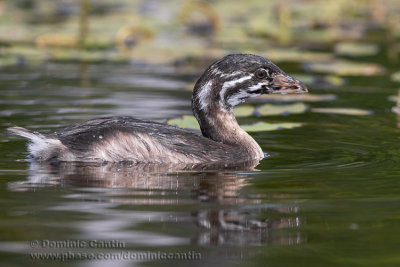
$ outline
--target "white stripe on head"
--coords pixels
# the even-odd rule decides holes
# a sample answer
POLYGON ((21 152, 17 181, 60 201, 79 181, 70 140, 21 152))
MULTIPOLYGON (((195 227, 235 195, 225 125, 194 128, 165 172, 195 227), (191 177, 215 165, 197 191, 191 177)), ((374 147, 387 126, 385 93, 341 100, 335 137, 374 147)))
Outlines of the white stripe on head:
POLYGON ((237 76, 241 74, 243 72, 239 71, 236 71, 232 73, 225 73, 217 68, 216 68, 212 70, 210 74, 214 76, 217 76, 221 78, 227 78, 237 76))
POLYGON ((231 96, 227 101, 230 106, 235 106, 245 101, 244 99, 249 98, 247 97, 253 96, 245 91, 241 90, 239 92, 231 96))
POLYGON ((223 102, 225 98, 226 91, 230 88, 234 87, 238 84, 251 79, 253 77, 250 75, 246 76, 244 76, 240 78, 237 79, 224 82, 224 83, 220 92, 220 101, 221 107, 223 106, 223 102))
POLYGON ((210 102, 210 95, 212 88, 212 81, 208 81, 205 85, 202 86, 197 96, 199 100, 200 108, 201 110, 205 111, 206 107, 209 106, 210 102))
POLYGON ((224 83, 222 87, 222 90, 227 90, 227 89, 235 86, 239 83, 241 83, 252 78, 252 76, 250 75, 246 76, 244 76, 237 79, 225 82, 224 83))
POLYGON ((226 74, 225 72, 225 74, 221 74, 220 77, 227 78, 237 76, 241 74, 243 72, 239 71, 237 71, 235 72, 226 74))
POLYGON ((243 102, 244 102, 245 99, 251 97, 255 97, 260 95, 263 93, 253 93, 261 89, 263 89, 263 86, 265 86, 269 84, 264 81, 252 86, 251 86, 244 90, 241 90, 235 94, 232 95, 227 101, 229 105, 234 106, 235 106, 243 102))
POLYGON ((268 81, 267 84, 264 80, 263 82, 261 82, 255 85, 249 87, 249 88, 246 90, 250 92, 259 90, 263 88, 263 86, 267 86, 269 85, 268 81))

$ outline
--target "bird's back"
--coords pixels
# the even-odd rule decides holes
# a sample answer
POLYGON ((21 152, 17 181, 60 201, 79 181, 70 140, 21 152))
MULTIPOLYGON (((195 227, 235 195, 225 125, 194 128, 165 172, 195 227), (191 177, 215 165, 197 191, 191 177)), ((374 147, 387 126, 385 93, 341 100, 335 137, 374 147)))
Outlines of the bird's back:
POLYGON ((142 162, 167 163, 198 163, 214 161, 222 161, 243 160, 239 152, 232 147, 212 140, 183 129, 157 122, 141 120, 130 117, 110 117, 94 119, 73 125, 63 130, 47 136, 31 133, 24 129, 24 135, 21 130, 11 130, 15 133, 29 138, 33 144, 39 140, 42 144, 38 146, 31 146, 30 151, 34 158, 43 161, 55 160, 60 161, 111 162, 127 161, 137 163, 142 162))

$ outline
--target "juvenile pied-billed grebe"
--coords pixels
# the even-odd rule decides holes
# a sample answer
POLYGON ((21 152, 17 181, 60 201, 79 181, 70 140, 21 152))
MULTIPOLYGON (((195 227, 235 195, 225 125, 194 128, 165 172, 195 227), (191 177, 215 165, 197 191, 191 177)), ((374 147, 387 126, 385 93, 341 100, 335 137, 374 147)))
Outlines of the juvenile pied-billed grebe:
POLYGON ((272 93, 300 93, 307 92, 307 88, 299 81, 288 75, 270 61, 262 57, 249 54, 233 54, 224 57, 211 65, 198 80, 194 88, 192 98, 192 106, 193 112, 199 123, 203 137, 189 131, 161 123, 141 120, 130 117, 111 117, 94 119, 71 126, 61 131, 46 136, 20 127, 8 128, 11 132, 30 139, 29 150, 33 158, 38 161, 57 162, 67 161, 90 162, 118 162, 127 161, 135 163, 192 163, 245 161, 262 159, 265 155, 257 142, 239 126, 233 114, 233 107, 242 102, 247 98, 272 93))

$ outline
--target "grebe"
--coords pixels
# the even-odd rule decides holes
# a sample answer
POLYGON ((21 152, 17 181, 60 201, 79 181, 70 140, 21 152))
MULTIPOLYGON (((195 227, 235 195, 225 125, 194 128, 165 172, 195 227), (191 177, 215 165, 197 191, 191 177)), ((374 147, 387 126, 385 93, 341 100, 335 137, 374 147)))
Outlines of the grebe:
POLYGON ((270 61, 260 56, 249 54, 231 54, 217 61, 207 68, 195 85, 192 97, 192 110, 199 123, 203 137, 189 131, 161 123, 136 119, 128 116, 99 118, 76 124, 54 134, 46 135, 30 131, 21 127, 12 127, 7 130, 13 133, 28 138, 30 142, 28 148, 32 158, 37 161, 53 163, 64 162, 121 162, 144 163, 190 163, 225 162, 259 160, 264 157, 264 153, 256 141, 239 126, 233 114, 233 107, 250 97, 273 93, 302 93, 307 92, 306 86, 298 80, 288 75, 270 61))

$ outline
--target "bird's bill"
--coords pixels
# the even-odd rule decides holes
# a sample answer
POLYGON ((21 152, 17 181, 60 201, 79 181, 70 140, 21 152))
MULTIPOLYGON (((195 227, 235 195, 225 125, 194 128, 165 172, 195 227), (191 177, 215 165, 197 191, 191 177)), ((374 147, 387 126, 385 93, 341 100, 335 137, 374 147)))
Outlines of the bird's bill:
POLYGON ((300 81, 286 74, 279 74, 274 77, 271 86, 270 84, 271 92, 271 93, 276 94, 284 94, 303 93, 307 93, 308 91, 307 87, 300 81))

